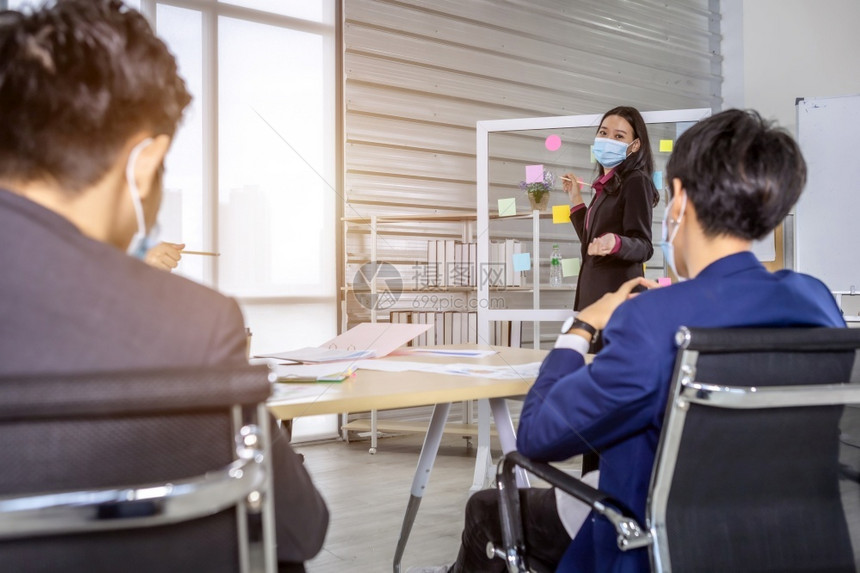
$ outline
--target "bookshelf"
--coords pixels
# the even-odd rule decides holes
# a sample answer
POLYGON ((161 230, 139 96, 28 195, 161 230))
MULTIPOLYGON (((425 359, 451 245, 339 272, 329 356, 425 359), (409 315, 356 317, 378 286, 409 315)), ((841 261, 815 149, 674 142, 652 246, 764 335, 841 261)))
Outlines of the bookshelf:
MULTIPOLYGON (((445 282, 420 285, 408 279, 409 268, 434 264, 421 249, 421 255, 392 253, 380 257, 380 242, 384 242, 386 236, 395 235, 401 237, 409 232, 401 228, 390 230, 393 226, 405 223, 421 227, 421 232, 415 231, 416 236, 428 237, 428 228, 433 225, 449 224, 448 241, 481 245, 475 231, 478 218, 476 213, 455 213, 384 215, 343 218, 343 224, 366 227, 369 235, 369 257, 365 260, 351 260, 344 270, 342 328, 346 330, 355 323, 356 312, 350 313, 346 304, 347 296, 364 296, 374 304, 368 305, 366 320, 373 322, 388 320, 392 311, 414 310, 442 312, 460 309, 478 313, 478 299, 482 286, 495 297, 493 301, 486 300, 485 304, 506 303, 510 297, 516 298, 518 306, 539 306, 542 293, 549 293, 562 302, 569 314, 575 288, 574 282, 558 287, 550 287, 545 281, 541 282, 541 267, 548 265, 549 249, 544 249, 546 256, 541 258, 541 243, 547 240, 541 237, 540 222, 552 219, 551 213, 532 211, 502 218, 496 213, 489 213, 489 220, 519 221, 524 225, 523 230, 512 233, 501 232, 487 237, 488 245, 506 240, 518 242, 522 252, 530 254, 530 267, 524 272, 515 272, 517 284, 511 284, 511 277, 501 284, 494 284, 491 276, 496 268, 502 273, 514 267, 509 253, 505 253, 505 261, 490 261, 489 254, 483 259, 475 252, 469 264, 474 266, 474 284, 467 285, 445 282), (385 305, 386 277, 377 276, 375 280, 358 281, 354 277, 359 275, 361 266, 370 265, 379 269, 386 264, 393 265, 402 282, 396 286, 399 302, 385 305), (456 225, 459 230, 455 238, 451 239, 450 224, 456 225)), ((500 343, 489 328, 487 333, 462 342, 500 343)), ((571 249, 578 251, 578 242, 570 229, 566 227, 567 238, 562 240, 575 244, 571 249)), ((425 244, 434 242, 432 238, 424 238, 425 244)))

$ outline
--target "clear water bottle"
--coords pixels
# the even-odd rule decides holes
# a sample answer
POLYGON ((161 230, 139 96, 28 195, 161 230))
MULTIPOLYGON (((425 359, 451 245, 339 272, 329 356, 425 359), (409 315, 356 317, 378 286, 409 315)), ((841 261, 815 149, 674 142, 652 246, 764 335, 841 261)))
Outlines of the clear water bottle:
POLYGON ((549 283, 551 287, 558 287, 562 286, 562 278, 561 255, 558 244, 554 244, 553 247, 550 258, 550 276, 549 283))

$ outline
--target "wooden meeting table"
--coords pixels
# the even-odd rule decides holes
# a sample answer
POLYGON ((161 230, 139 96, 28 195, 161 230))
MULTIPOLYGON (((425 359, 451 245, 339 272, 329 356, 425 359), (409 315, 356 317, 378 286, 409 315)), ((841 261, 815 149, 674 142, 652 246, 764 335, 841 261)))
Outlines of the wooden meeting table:
MULTIPOLYGON (((452 403, 471 400, 488 400, 502 449, 504 453, 515 450, 515 434, 505 398, 525 395, 533 382, 534 378, 498 379, 419 371, 391 372, 359 369, 354 376, 340 383, 291 384, 269 400, 268 406, 273 415, 285 420, 304 416, 434 405, 433 411, 420 454, 394 558, 394 572, 399 573, 401 559, 435 460, 452 403)), ((542 350, 478 345, 458 345, 433 348, 472 349, 495 349, 497 354, 480 358, 411 354, 386 357, 378 360, 436 363, 441 364, 464 363, 490 366, 519 365, 542 361, 548 352, 542 350)), ((479 428, 477 457, 474 484, 484 484, 492 467, 490 449, 489 420, 479 402, 479 428)))

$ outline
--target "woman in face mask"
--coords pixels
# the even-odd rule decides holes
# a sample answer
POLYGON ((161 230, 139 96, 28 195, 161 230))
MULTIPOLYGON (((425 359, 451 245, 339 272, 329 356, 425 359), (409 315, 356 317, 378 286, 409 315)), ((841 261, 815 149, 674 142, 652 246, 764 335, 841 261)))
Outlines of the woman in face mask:
POLYGON ((599 174, 591 185, 593 192, 590 204, 586 207, 578 180, 571 172, 562 177, 563 185, 572 203, 570 219, 581 242, 582 265, 578 279, 574 305, 575 311, 587 307, 606 293, 615 291, 627 280, 644 275, 643 264, 653 255, 652 236, 652 211, 660 197, 652 182, 653 162, 647 130, 641 115, 635 108, 621 106, 608 111, 602 118, 594 141, 593 154, 599 166, 599 174))

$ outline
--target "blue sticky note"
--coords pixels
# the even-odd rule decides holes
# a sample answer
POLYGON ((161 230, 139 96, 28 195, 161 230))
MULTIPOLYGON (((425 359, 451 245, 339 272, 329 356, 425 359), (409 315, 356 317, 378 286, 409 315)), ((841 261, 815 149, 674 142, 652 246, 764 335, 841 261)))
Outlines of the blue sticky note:
POLYGON ((653 174, 653 182, 655 187, 659 190, 663 189, 663 171, 655 171, 653 174))
POLYGON ((527 271, 531 269, 530 252, 514 254, 512 256, 514 271, 527 271))

